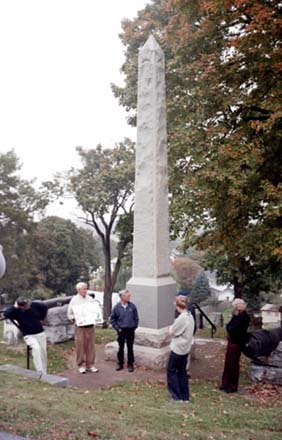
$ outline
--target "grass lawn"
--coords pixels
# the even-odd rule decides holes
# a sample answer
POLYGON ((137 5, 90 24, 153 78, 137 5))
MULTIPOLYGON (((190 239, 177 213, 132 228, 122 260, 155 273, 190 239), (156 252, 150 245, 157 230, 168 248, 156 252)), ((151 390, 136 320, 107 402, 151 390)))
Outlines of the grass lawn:
MULTIPOLYGON (((0 431, 5 431, 39 440, 84 440, 94 438, 98 440, 174 440, 181 439, 204 440, 218 440, 222 439, 235 440, 282 440, 282 403, 275 399, 260 400, 247 394, 227 395, 217 390, 217 384, 211 381, 190 380, 191 404, 169 402, 165 382, 123 382, 102 390, 59 389, 40 382, 0 372, 1 403, 0 408, 0 431)), ((48 347, 48 355, 54 372, 63 371, 65 364, 65 354, 72 349, 72 342, 48 347)), ((18 365, 25 365, 24 352, 1 345, 0 363, 12 362, 18 365)), ((97 339, 104 342, 114 339, 114 334, 111 330, 98 329, 97 339)), ((248 384, 248 377, 243 371, 241 384, 248 384)))
POLYGON ((168 401, 165 383, 123 383, 105 390, 85 391, 70 389, 60 389, 45 385, 37 381, 33 381, 2 373, 0 376, 2 401, 0 413, 0 429, 42 440, 84 440, 92 438, 114 440, 171 440, 175 439, 212 440, 228 439, 253 440, 281 440, 282 430, 282 422, 281 417, 282 403, 262 404, 239 395, 228 395, 220 393, 212 382, 191 381, 192 404, 174 403, 168 401))

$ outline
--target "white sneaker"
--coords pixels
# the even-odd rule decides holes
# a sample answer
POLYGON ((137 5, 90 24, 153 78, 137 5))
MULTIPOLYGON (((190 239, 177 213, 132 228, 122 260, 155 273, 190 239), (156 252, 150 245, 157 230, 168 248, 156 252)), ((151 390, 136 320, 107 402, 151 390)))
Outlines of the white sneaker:
POLYGON ((94 366, 91 367, 86 370, 93 373, 96 373, 100 370, 94 366))
POLYGON ((79 373, 82 374, 86 373, 86 368, 84 367, 79 367, 78 370, 79 373))

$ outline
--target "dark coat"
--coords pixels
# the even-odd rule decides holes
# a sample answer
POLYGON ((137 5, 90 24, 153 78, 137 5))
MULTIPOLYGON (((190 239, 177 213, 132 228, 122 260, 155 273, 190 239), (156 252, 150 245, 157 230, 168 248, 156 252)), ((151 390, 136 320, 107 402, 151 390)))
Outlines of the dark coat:
POLYGON ((37 302, 32 302, 29 308, 26 310, 12 306, 4 311, 4 316, 5 318, 17 321, 19 325, 19 328, 23 334, 23 336, 41 333, 44 331, 43 327, 41 323, 45 318, 47 314, 47 308, 45 304, 37 302))
POLYGON ((247 330, 250 322, 250 318, 246 311, 245 311, 233 316, 229 322, 227 323, 226 328, 228 334, 230 338, 232 343, 235 344, 243 345, 245 343, 247 336, 247 330))
POLYGON ((126 309, 122 306, 121 302, 120 302, 115 305, 115 306, 112 312, 111 317, 111 323, 113 328, 118 331, 118 330, 126 328, 135 329, 138 327, 139 318, 136 306, 131 302, 128 302, 126 309))

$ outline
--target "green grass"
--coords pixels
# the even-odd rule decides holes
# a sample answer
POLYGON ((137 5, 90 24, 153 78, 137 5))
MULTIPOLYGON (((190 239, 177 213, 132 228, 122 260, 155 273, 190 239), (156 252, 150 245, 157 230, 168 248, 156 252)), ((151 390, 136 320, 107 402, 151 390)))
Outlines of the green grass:
POLYGON ((168 400, 165 382, 122 383, 104 390, 86 391, 70 389, 60 389, 45 385, 37 381, 33 381, 2 373, 0 383, 1 395, 7 397, 2 400, 0 415, 2 422, 1 430, 11 430, 15 433, 40 440, 85 440, 92 437, 87 433, 96 434, 96 439, 107 440, 171 440, 175 439, 212 440, 226 439, 231 440, 281 440, 282 422, 281 417, 282 403, 263 405, 240 395, 227 395, 219 392, 214 383, 201 381, 191 381, 190 385, 192 398, 191 404, 172 403, 168 400))
MULTIPOLYGON (((206 327, 202 329, 197 329, 197 331, 195 337, 204 338, 211 338, 211 329, 210 327, 206 327)), ((226 331, 225 327, 217 327, 216 333, 214 334, 214 338, 225 339, 226 339, 226 331)))
MULTIPOLYGON (((174 403, 169 401, 165 382, 123 382, 102 390, 81 390, 69 388, 63 389, 53 387, 41 382, 0 372, 0 392, 2 397, 0 408, 0 431, 5 431, 39 440, 84 440, 94 438, 98 440, 176 440, 181 439, 204 440, 280 440, 282 436, 282 402, 274 401, 262 401, 244 394, 230 395, 218 391, 216 383, 210 381, 190 380, 191 404, 174 403)), ((73 349, 73 341, 67 343, 49 346, 48 354, 51 372, 63 371, 68 351, 73 349)), ((1 344, 0 363, 12 363, 25 366, 25 354, 24 345, 12 348, 1 344)), ((107 342, 115 338, 115 332, 109 329, 97 329, 97 341, 107 342)), ((247 363, 245 359, 240 378, 241 389, 250 384, 247 374, 247 363)))
MULTIPOLYGON (((69 353, 74 347, 74 341, 69 341, 59 344, 48 344, 48 373, 58 373, 64 371, 68 366, 67 362, 69 353)), ((26 368, 26 345, 22 342, 14 346, 11 346, 1 343, 0 348, 0 364, 13 364, 21 367, 26 368)), ((116 339, 116 332, 111 329, 96 328, 96 344, 105 344, 116 339)), ((0 342, 3 338, 3 322, 0 322, 0 342)), ((31 359, 30 364, 31 369, 33 369, 33 364, 31 359)))

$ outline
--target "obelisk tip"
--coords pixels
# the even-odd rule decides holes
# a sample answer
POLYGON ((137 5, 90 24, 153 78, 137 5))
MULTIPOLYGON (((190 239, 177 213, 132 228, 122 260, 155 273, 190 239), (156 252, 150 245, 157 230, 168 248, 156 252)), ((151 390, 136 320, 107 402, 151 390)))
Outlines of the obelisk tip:
POLYGON ((151 33, 150 35, 142 48, 143 51, 143 49, 156 50, 161 50, 161 49, 155 38, 151 33))

